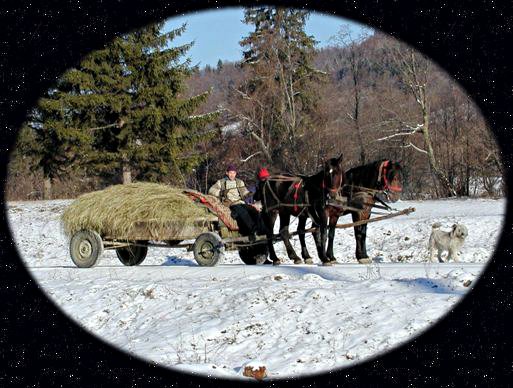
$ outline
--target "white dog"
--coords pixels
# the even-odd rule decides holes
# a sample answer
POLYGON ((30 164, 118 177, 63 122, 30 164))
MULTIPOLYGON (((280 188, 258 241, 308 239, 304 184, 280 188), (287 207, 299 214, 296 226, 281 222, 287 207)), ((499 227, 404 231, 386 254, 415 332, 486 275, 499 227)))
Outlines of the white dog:
POLYGON ((429 253, 431 262, 435 262, 435 250, 439 251, 437 253, 439 262, 443 262, 441 255, 443 251, 448 251, 447 262, 452 258, 455 262, 459 262, 459 251, 465 240, 468 234, 467 228, 461 224, 454 224, 450 232, 446 232, 439 229, 441 225, 439 222, 432 225, 432 230, 429 241, 429 253))

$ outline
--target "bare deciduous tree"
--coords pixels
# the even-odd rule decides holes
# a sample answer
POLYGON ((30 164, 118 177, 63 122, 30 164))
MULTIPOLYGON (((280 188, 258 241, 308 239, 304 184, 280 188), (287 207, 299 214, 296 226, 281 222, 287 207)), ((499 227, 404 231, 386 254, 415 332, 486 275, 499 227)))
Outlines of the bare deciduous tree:
POLYGON ((407 144, 403 145, 405 147, 410 147, 426 155, 432 172, 440 184, 445 195, 453 196, 457 195, 455 188, 439 165, 435 154, 430 131, 430 102, 428 97, 429 77, 433 69, 433 65, 424 57, 413 49, 402 44, 397 44, 390 48, 389 53, 392 64, 399 73, 399 77, 409 93, 414 99, 420 114, 420 122, 401 128, 398 132, 378 140, 387 140, 393 137, 401 136, 408 139, 407 144), (415 145, 415 139, 417 134, 421 135, 423 142, 423 146, 415 145))
POLYGON ((352 122, 357 137, 359 150, 359 158, 360 164, 365 164, 367 160, 366 153, 366 145, 364 141, 363 129, 361 125, 360 115, 362 94, 363 88, 362 86, 363 70, 366 60, 364 53, 364 48, 362 44, 368 37, 368 33, 362 33, 356 37, 352 37, 349 25, 341 25, 337 34, 331 38, 335 45, 344 49, 336 54, 334 59, 335 71, 340 71, 347 64, 350 70, 351 80, 352 104, 352 110, 346 114, 352 122))

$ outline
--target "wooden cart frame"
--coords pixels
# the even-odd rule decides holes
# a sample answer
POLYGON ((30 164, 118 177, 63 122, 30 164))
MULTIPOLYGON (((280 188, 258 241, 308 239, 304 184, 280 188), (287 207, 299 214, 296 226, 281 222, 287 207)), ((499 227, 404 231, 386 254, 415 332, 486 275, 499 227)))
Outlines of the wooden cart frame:
POLYGON ((192 252, 197 263, 201 266, 214 266, 221 260, 225 251, 238 250, 242 261, 247 264, 255 264, 265 261, 267 254, 267 243, 266 236, 258 236, 254 242, 250 242, 248 237, 243 236, 236 230, 231 229, 217 216, 212 214, 204 218, 199 218, 192 221, 175 221, 169 222, 159 229, 158 234, 151 232, 144 222, 136 224, 129 234, 123 237, 102 235, 92 230, 81 230, 72 235, 70 242, 70 253, 72 261, 79 267, 88 268, 96 265, 100 257, 105 250, 115 250, 119 260, 126 266, 140 265, 146 257, 148 248, 184 248, 192 252), (194 242, 183 242, 192 240, 194 242))

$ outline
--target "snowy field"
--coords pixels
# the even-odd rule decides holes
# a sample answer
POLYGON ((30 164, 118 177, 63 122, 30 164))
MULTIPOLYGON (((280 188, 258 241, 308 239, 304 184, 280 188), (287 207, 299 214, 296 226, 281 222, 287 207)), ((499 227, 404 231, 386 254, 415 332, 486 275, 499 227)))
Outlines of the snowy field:
MULTIPOLYGON (((374 262, 367 265, 357 264, 354 256, 355 244, 352 229, 338 229, 335 240, 335 250, 339 265, 324 267, 319 265, 312 236, 306 237, 315 265, 295 265, 287 260, 280 266, 245 266, 235 252, 227 252, 223 262, 216 267, 198 267, 190 252, 180 249, 150 248, 146 259, 140 267, 123 267, 113 251, 106 251, 95 268, 85 269, 76 268, 69 257, 67 240, 61 230, 59 218, 68 201, 12 202, 8 204, 9 222, 19 251, 35 279, 51 299, 74 320, 106 342, 146 360, 184 371, 226 378, 243 378, 242 371, 247 363, 265 365, 269 378, 282 378, 327 371, 333 368, 346 367, 387 350, 421 333, 459 301, 475 283, 491 255, 501 230, 505 208, 505 199, 460 199, 433 201, 401 201, 393 205, 399 210, 414 206, 417 212, 368 225, 367 249, 374 262), (470 234, 463 247, 460 263, 427 263, 427 243, 433 222, 441 222, 446 230, 455 222, 466 224, 470 234)), ((279 242, 275 244, 279 257, 286 258, 283 244, 279 242)), ((293 240, 296 251, 300 252, 298 237, 293 240)), ((345 216, 338 223, 350 223, 351 217, 345 216)))

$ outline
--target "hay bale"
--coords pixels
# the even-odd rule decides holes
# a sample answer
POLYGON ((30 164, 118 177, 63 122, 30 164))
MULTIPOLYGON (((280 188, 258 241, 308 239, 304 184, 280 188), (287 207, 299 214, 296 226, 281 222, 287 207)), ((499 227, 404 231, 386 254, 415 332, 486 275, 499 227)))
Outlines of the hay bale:
POLYGON ((159 236, 163 234, 164 228, 169 234, 169 226, 174 225, 178 228, 186 226, 199 219, 212 218, 207 209, 200 204, 194 203, 181 189, 161 184, 151 183, 134 183, 123 185, 115 185, 103 190, 85 194, 79 197, 65 209, 61 219, 64 232, 69 236, 84 228, 96 231, 102 236, 108 236, 116 238, 123 238, 131 235, 133 231, 143 225, 151 236, 159 236))

